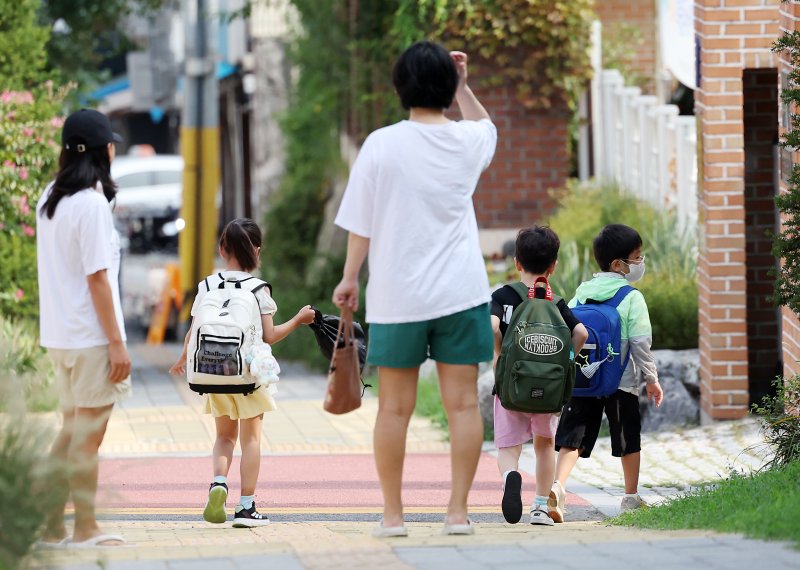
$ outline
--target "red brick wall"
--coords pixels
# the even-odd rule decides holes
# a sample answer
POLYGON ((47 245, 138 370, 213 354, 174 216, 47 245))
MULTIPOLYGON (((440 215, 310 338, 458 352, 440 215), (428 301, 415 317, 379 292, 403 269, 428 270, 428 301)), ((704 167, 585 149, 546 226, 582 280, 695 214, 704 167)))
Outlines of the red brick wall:
POLYGON ((756 402, 769 393, 772 381, 780 372, 779 311, 771 299, 774 289, 774 277, 769 273, 776 267, 776 260, 772 253, 772 241, 770 234, 775 230, 777 217, 774 201, 775 189, 775 171, 774 146, 778 132, 778 107, 777 68, 745 69, 743 76, 744 119, 746 259, 747 329, 749 389, 751 402, 756 402))
POLYGON ((656 63, 656 53, 658 36, 656 20, 657 20, 656 4, 655 0, 596 0, 596 11, 603 27, 603 33, 606 34, 613 31, 616 24, 623 23, 632 24, 642 33, 643 44, 637 47, 637 56, 633 66, 644 77, 650 79, 644 87, 643 91, 651 94, 655 92, 655 80, 657 76, 656 63))
MULTIPOLYGON (((783 316, 782 325, 782 338, 784 373, 786 377, 800 374, 800 334, 800 322, 797 315, 789 309, 784 307, 782 312, 783 316)), ((781 26, 783 30, 795 31, 800 29, 800 5, 794 2, 788 2, 781 5, 781 26)), ((781 55, 780 66, 780 71, 784 73, 789 71, 789 63, 781 55)), ((781 180, 787 177, 788 173, 781 172, 781 180)), ((786 191, 785 184, 781 183, 781 190, 786 191)), ((783 105, 781 101, 781 115, 783 112, 783 105)), ((795 154, 795 164, 799 158, 795 154)))
POLYGON ((747 414, 749 402, 748 369, 748 336, 745 255, 746 247, 744 108, 743 68, 777 68, 776 58, 769 48, 778 34, 778 0, 695 0, 695 25, 701 48, 699 65, 703 79, 696 95, 696 113, 698 117, 700 153, 699 175, 701 190, 699 209, 703 239, 701 244, 698 272, 701 369, 701 404, 704 417, 715 419, 738 418, 747 414))
POLYGON ((529 111, 518 102, 513 88, 499 87, 489 89, 474 86, 475 93, 491 115, 498 129, 498 144, 492 164, 483 175, 474 199, 479 228, 519 228, 543 221, 552 211, 554 205, 549 190, 563 188, 569 175, 568 135, 567 128, 569 116, 562 107, 546 110, 529 111))

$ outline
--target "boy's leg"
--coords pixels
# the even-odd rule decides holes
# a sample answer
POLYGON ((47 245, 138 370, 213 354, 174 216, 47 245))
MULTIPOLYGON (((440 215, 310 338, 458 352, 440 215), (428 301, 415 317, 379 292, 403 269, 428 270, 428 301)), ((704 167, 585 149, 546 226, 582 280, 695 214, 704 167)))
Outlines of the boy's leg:
POLYGON ((240 420, 240 427, 239 440, 242 454, 240 464, 241 486, 241 495, 246 496, 251 496, 255 494, 260 467, 260 453, 261 431, 263 414, 252 418, 240 420))
POLYGON ((416 403, 419 367, 407 368, 393 368, 382 366, 378 368, 379 383, 378 410, 374 431, 374 457, 384 500, 383 527, 395 527, 403 525, 403 509, 401 493, 407 431, 408 425, 416 403))
POLYGON ((580 456, 580 450, 575 448, 565 447, 561 447, 558 454, 554 479, 560 483, 562 487, 566 488, 567 481, 580 456))
POLYGON ((437 362, 437 369, 443 406, 447 414, 451 443, 451 495, 447 510, 446 524, 466 524, 468 512, 467 507, 468 494, 474 478, 480 456, 483 437, 483 424, 478 406, 477 389, 477 379, 478 369, 477 365, 456 365, 437 362))
POLYGON ((519 460, 522 449, 522 445, 515 445, 517 446, 499 448, 497 460, 498 468, 501 476, 504 476, 507 471, 517 471, 519 466, 519 460))
POLYGON ((503 481, 503 493, 501 505, 501 509, 505 520, 511 524, 517 524, 522 517, 523 509, 521 493, 522 479, 518 471, 519 460, 522 449, 522 444, 513 446, 499 448, 497 461, 499 470, 503 481))
POLYGON ((639 479, 641 452, 634 452, 621 457, 625 486, 625 493, 631 495, 638 493, 638 483, 639 479))
POLYGON ((622 501, 623 510, 637 508, 643 504, 638 495, 638 488, 641 454, 641 417, 639 407, 638 395, 619 389, 615 394, 606 399, 605 409, 608 418, 611 435, 612 455, 621 459, 625 485, 625 496, 622 501))
POLYGON ((216 438, 212 454, 212 460, 213 472, 215 477, 227 477, 232 461, 233 454, 238 435, 239 425, 239 420, 233 420, 227 416, 215 417, 216 434, 216 438))
POLYGON ((597 398, 571 398, 562 411, 556 434, 555 448, 558 452, 555 479, 564 489, 569 476, 579 457, 589 458, 598 436, 603 414, 603 399, 597 398))
POLYGON ((555 473, 556 465, 554 449, 555 442, 554 438, 535 435, 533 439, 534 448, 536 459, 536 497, 548 497, 555 478, 555 473))

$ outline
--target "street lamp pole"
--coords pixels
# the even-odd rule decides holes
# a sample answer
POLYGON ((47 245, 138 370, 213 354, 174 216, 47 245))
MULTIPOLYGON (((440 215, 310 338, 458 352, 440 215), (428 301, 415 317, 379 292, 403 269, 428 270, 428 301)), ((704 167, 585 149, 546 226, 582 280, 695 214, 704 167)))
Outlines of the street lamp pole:
POLYGON ((218 219, 217 196, 220 180, 220 172, 218 88, 216 74, 216 27, 214 19, 218 14, 216 0, 182 0, 182 9, 185 28, 185 53, 182 120, 180 138, 181 150, 184 160, 182 217, 186 223, 179 239, 179 251, 181 263, 181 288, 184 294, 181 322, 187 322, 196 284, 212 272, 216 248, 218 219))

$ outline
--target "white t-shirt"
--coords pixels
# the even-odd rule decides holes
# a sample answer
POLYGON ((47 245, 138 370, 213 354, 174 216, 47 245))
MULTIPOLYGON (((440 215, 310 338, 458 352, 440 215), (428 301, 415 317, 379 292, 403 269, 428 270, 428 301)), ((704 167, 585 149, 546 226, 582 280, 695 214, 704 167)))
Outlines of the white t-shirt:
MULTIPOLYGON (((250 273, 239 271, 224 271, 220 273, 209 275, 206 279, 198 284, 198 290, 193 303, 191 311, 191 316, 196 316, 196 310, 199 306, 202 299, 208 291, 217 288, 221 282, 220 275, 225 279, 231 281, 241 281, 253 277, 250 273)), ((256 300, 262 315, 274 315, 277 311, 277 306, 270 295, 268 287, 261 287, 255 294, 256 300)), ((252 287, 248 287, 248 280, 241 284, 243 288, 252 290, 258 284, 252 279, 253 283, 252 287)))
POLYGON ((41 213, 41 208, 51 189, 52 185, 46 188, 37 206, 37 255, 40 313, 40 342, 43 347, 59 349, 78 349, 107 345, 109 341, 101 326, 94 307, 87 280, 87 276, 106 269, 111 288, 114 310, 122 339, 126 341, 119 289, 120 252, 120 238, 113 224, 110 204, 100 190, 89 188, 63 198, 59 201, 52 219, 41 213))
POLYGON ((494 153, 497 139, 496 127, 489 119, 477 121, 466 120, 436 125, 405 121, 374 131, 365 141, 353 166, 345 193, 335 223, 347 231, 369 238, 369 279, 366 294, 366 321, 373 323, 397 323, 427 320, 459 312, 488 302, 490 298, 489 283, 479 244, 477 225, 472 198, 480 175, 489 165, 494 153))

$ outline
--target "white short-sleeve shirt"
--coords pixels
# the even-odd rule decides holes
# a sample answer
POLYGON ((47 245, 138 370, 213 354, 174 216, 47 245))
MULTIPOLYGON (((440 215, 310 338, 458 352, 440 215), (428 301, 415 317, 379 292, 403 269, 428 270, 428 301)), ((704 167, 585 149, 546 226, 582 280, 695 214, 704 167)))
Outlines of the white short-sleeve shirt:
POLYGON ((52 220, 40 209, 52 189, 49 185, 37 204, 37 257, 40 315, 40 342, 43 347, 58 349, 80 349, 109 344, 97 316, 89 289, 87 276, 106 269, 111 288, 114 310, 122 339, 126 340, 119 290, 120 238, 113 225, 110 205, 101 190, 94 188, 85 189, 59 200, 52 220))
POLYGON ((497 141, 496 127, 489 119, 454 121, 444 124, 425 124, 406 120, 375 131, 365 141, 353 166, 345 193, 335 223, 347 231, 370 238, 369 257, 369 279, 366 294, 366 321, 373 323, 397 323, 429 320, 487 303, 490 298, 490 288, 478 238, 478 231, 472 199, 479 177, 492 161, 497 141))

